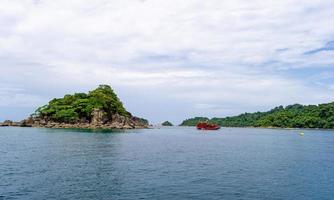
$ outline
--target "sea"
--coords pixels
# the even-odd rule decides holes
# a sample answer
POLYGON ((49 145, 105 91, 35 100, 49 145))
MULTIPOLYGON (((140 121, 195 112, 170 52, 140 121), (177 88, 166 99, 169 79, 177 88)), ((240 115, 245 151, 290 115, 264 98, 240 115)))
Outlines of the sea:
POLYGON ((39 200, 59 199, 108 200, 136 200, 140 199, 169 200, 189 199, 196 200, 287 200, 334 200, 334 130, 300 130, 245 128, 223 128, 217 131, 201 131, 191 127, 178 127, 120 131, 116 130, 92 131, 86 130, 0 127, 0 200, 24 199, 39 200))

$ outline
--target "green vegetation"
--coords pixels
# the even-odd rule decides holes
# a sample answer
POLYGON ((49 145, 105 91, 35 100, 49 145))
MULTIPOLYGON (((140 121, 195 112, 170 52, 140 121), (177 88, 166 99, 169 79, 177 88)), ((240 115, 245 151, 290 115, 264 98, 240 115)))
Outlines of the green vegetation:
POLYGON ((137 117, 133 117, 142 124, 144 124, 148 126, 149 125, 149 121, 146 119, 137 117))
POLYGON ((267 112, 246 113, 236 116, 232 117, 218 118, 212 118, 212 119, 196 117, 197 118, 188 119, 182 122, 181 126, 194 126, 200 121, 210 120, 209 122, 218 124, 222 126, 229 127, 269 127, 292 128, 325 128, 330 129, 334 128, 334 102, 330 103, 317 105, 308 105, 306 106, 298 104, 290 105, 285 107, 281 106, 275 108, 267 112))
POLYGON ((173 124, 171 122, 167 121, 166 121, 162 123, 162 126, 173 126, 173 124))
POLYGON ((33 116, 47 119, 58 122, 62 122, 71 123, 79 121, 90 121, 92 116, 91 115, 93 110, 96 109, 102 110, 106 113, 108 117, 116 113, 120 115, 129 117, 132 115, 123 107, 122 103, 109 85, 101 85, 96 89, 87 93, 76 93, 73 95, 66 95, 62 98, 56 98, 50 101, 48 104, 37 109, 33 116))
POLYGON ((181 126, 195 126, 198 124, 196 123, 202 122, 209 121, 209 118, 203 117, 194 117, 196 118, 192 118, 184 120, 180 125, 181 126))

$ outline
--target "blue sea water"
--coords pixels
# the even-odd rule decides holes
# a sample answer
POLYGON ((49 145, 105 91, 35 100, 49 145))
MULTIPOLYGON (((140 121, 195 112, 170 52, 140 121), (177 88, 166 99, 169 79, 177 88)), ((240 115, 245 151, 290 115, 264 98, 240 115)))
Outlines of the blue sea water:
POLYGON ((237 199, 289 199, 293 200, 322 199, 334 199, 334 131, 310 130, 304 130, 305 136, 299 136, 300 130, 260 129, 238 128, 224 128, 218 131, 199 131, 192 128, 171 128, 123 131, 124 132, 96 132, 72 130, 33 128, 18 128, 8 127, 0 129, 0 199, 102 199, 121 200, 154 199, 164 200, 177 199, 199 199, 203 200, 220 199, 232 200, 237 199))

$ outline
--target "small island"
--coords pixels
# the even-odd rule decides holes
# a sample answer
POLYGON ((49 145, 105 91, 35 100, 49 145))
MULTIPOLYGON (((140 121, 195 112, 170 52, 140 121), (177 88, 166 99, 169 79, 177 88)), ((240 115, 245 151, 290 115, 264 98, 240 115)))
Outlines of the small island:
POLYGON ((148 121, 145 119, 132 116, 132 114, 125 109, 122 103, 109 85, 101 85, 97 88, 89 93, 76 93, 72 95, 68 94, 61 98, 56 98, 52 100, 46 105, 39 108, 27 119, 23 120, 20 122, 14 122, 7 120, 0 124, 0 126, 10 126, 33 127, 60 128, 75 128, 98 129, 125 129, 144 128, 148 128, 148 121))
POLYGON ((164 126, 172 126, 174 125, 170 122, 168 121, 163 122, 161 125, 164 126))
POLYGON ((236 116, 220 118, 215 117, 211 119, 204 117, 197 117, 184 120, 179 126, 195 126, 199 122, 207 121, 211 123, 217 124, 221 126, 228 127, 259 127, 282 128, 309 128, 334 129, 334 102, 330 103, 315 105, 304 105, 298 104, 290 105, 285 107, 281 106, 275 108, 269 111, 265 112, 246 113, 236 116))

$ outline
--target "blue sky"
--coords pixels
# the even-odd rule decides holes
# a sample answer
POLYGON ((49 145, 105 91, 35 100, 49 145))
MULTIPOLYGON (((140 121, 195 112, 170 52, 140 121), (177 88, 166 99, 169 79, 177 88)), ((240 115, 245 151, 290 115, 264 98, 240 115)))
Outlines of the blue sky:
POLYGON ((313 1, 282 0, 278 1, 212 0, 208 1, 194 0, 70 0, 0 0, 0 121, 8 118, 17 120, 25 118, 39 106, 48 102, 51 98, 60 97, 67 93, 86 92, 102 84, 110 84, 118 94, 128 110, 135 115, 148 118, 153 124, 168 120, 179 124, 183 119, 196 116, 220 117, 255 111, 264 111, 276 106, 296 103, 315 104, 333 101, 334 82, 334 5, 332 1, 325 0, 313 1))

